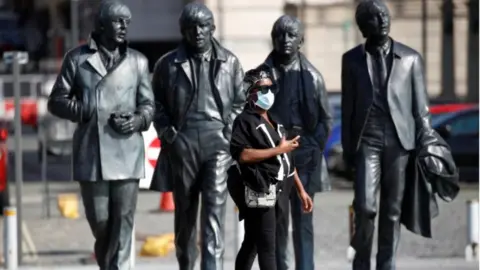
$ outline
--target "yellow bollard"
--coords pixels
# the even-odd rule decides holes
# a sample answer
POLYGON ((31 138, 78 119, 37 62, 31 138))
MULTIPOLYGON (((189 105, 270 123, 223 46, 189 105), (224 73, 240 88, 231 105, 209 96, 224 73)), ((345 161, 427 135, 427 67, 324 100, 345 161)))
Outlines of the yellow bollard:
POLYGON ((175 249, 174 239, 175 237, 173 233, 162 235, 159 236, 147 237, 145 242, 143 244, 140 252, 140 256, 147 257, 164 257, 168 255, 172 251, 175 249))
POLYGON ((62 194, 58 195, 57 199, 57 203, 58 209, 61 215, 66 218, 71 219, 75 219, 79 218, 79 203, 78 196, 75 194, 68 193, 70 194, 62 194))

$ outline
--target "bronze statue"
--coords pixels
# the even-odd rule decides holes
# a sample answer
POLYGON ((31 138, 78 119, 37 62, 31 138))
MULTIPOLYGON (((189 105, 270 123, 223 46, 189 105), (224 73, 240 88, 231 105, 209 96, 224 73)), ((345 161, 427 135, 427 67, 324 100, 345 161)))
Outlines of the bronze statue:
POLYGON ((130 9, 119 1, 102 1, 96 19, 96 26, 87 44, 72 49, 65 56, 60 73, 57 78, 48 102, 48 109, 55 116, 78 123, 73 139, 73 168, 74 180, 79 181, 87 219, 95 239, 95 256, 100 269, 116 269, 125 270, 130 269, 129 263, 132 232, 137 199, 139 179, 144 177, 144 144, 141 132, 147 130, 154 115, 154 98, 150 83, 147 59, 140 53, 127 47, 125 38, 131 17, 130 9))
POLYGON ((242 110, 246 99, 242 84, 243 78, 243 70, 236 56, 225 48, 212 36, 215 29, 213 14, 204 4, 190 3, 183 8, 179 21, 183 39, 178 48, 166 54, 156 63, 152 80, 156 103, 156 113, 154 124, 162 143, 162 148, 152 182, 151 189, 159 191, 173 191, 175 204, 175 221, 176 253, 180 270, 190 270, 194 268, 197 255, 196 219, 199 206, 199 197, 201 192, 201 269, 223 269, 225 211, 228 194, 226 184, 227 170, 232 162, 229 152, 229 145, 233 121, 242 110))
MULTIPOLYGON (((313 199, 316 192, 327 191, 331 189, 325 160, 322 153, 330 132, 332 124, 327 93, 322 75, 299 50, 304 43, 304 28, 299 19, 288 15, 283 15, 274 23, 271 33, 272 42, 275 47, 263 64, 269 67, 275 84, 278 88, 273 106, 269 111, 278 118, 285 127, 290 139, 300 134, 300 147, 293 152, 296 167, 301 181, 307 193, 313 199)), ((293 240, 295 255, 295 268, 299 270, 314 270, 314 242, 313 213, 303 213, 302 203, 298 196, 290 196, 290 203, 293 227, 293 240)), ((277 218, 277 267, 282 270, 288 269, 287 246, 288 240, 289 210, 288 196, 284 201, 281 197, 278 202, 279 209, 283 209, 277 218)))
POLYGON ((354 199, 355 223, 355 233, 352 240, 352 247, 357 251, 352 265, 354 270, 370 269, 370 260, 377 207, 376 195, 380 190, 379 237, 376 270, 395 270, 395 256, 400 236, 400 218, 411 213, 402 213, 402 201, 414 199, 404 197, 407 175, 407 165, 412 151, 421 147, 418 139, 431 130, 422 57, 415 50, 389 37, 390 27, 390 17, 388 8, 382 0, 363 0, 357 7, 355 16, 358 27, 366 39, 365 43, 354 48, 344 54, 342 60, 342 143, 346 165, 355 171, 354 199))

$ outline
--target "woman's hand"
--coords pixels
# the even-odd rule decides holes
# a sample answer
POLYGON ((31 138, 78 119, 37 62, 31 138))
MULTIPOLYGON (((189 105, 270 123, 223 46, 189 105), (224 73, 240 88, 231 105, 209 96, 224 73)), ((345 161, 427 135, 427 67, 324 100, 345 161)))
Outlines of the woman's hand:
POLYGON ((286 140, 286 138, 284 137, 282 137, 278 147, 281 153, 288 153, 294 150, 299 146, 299 142, 298 141, 300 138, 300 136, 297 136, 291 140, 286 140))
POLYGON ((308 213, 312 212, 313 208, 313 201, 304 188, 299 177, 297 169, 295 169, 294 180, 295 187, 297 191, 298 195, 302 202, 302 205, 304 213, 308 213))
POLYGON ((303 191, 299 194, 300 200, 301 198, 304 213, 308 213, 312 212, 313 208, 313 202, 311 198, 307 193, 308 192, 303 191))

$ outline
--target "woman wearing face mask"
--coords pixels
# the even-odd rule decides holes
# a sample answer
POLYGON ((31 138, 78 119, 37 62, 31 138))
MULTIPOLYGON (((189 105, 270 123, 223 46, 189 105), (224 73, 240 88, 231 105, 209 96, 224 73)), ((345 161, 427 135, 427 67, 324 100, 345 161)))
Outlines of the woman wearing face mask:
MULTIPOLYGON (((279 212, 278 203, 288 201, 291 188, 295 186, 303 203, 304 211, 308 212, 312 211, 313 204, 311 199, 305 191, 296 172, 290 153, 299 146, 299 135, 290 141, 285 139, 286 133, 282 125, 276 121, 268 111, 273 104, 275 96, 272 90, 273 86, 267 70, 260 67, 246 73, 244 81, 247 85, 247 103, 244 110, 234 121, 230 149, 233 159, 237 161, 236 165, 230 169, 228 183, 230 193, 240 212, 240 219, 244 218, 245 233, 244 240, 236 259, 235 270, 250 270, 257 254, 260 270, 277 270, 275 252, 277 217, 279 212)), ((283 215, 288 215, 288 209, 283 211, 283 215)))

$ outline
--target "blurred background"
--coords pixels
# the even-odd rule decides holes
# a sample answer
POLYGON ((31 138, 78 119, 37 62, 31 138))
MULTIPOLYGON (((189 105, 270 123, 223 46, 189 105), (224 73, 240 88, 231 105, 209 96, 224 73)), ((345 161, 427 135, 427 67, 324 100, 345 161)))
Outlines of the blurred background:
MULTIPOLYGON (((96 6, 101 0, 0 0, 0 53, 16 50, 28 51, 29 63, 22 66, 20 80, 23 162, 23 193, 24 217, 30 231, 35 255, 30 262, 39 264, 78 263, 90 257, 93 241, 83 214, 81 203, 76 202, 77 214, 68 219, 60 206, 60 198, 66 193, 78 198, 78 187, 70 180, 71 142, 75 124, 51 116, 46 109, 46 102, 64 54, 71 48, 85 42, 91 32, 96 6)), ((462 191, 455 203, 441 204, 441 217, 434 222, 434 239, 429 241, 407 233, 400 247, 400 256, 413 257, 463 257, 467 234, 465 200, 478 199, 479 137, 478 114, 479 87, 478 0, 387 0, 392 18, 391 36, 420 52, 424 58, 428 91, 431 101, 432 125, 449 143, 461 174, 462 191)), ((363 41, 354 19, 356 0, 203 0, 213 12, 217 29, 215 35, 223 45, 238 56, 245 70, 260 64, 272 49, 270 33, 274 21, 283 14, 295 15, 303 21, 306 28, 303 52, 324 76, 329 94, 329 99, 335 123, 325 150, 329 168, 335 184, 334 192, 319 195, 316 199, 315 221, 322 230, 315 231, 315 237, 318 241, 318 260, 343 257, 348 241, 348 206, 351 201, 351 176, 347 174, 342 159, 340 109, 340 75, 342 54, 363 41)), ((148 56, 151 71, 159 57, 176 47, 181 39, 177 17, 188 0, 123 0, 131 9, 133 16, 128 36, 129 45, 148 56)), ((0 206, 15 204, 13 132, 14 105, 12 67, 0 61, 0 206)), ((163 205, 159 193, 143 192, 139 198, 137 220, 140 239, 149 234, 171 233, 173 228, 173 214, 161 215, 155 214, 163 205)), ((228 216, 227 247, 235 239, 233 205, 228 216)), ((226 259, 233 259, 233 249, 228 249, 226 259)), ((165 260, 174 261, 174 254, 168 253, 165 260)))
MULTIPOLYGON (((361 42, 362 38, 355 24, 354 18, 355 0, 203 0, 214 11, 217 27, 216 36, 230 49, 237 54, 246 69, 253 67, 260 62, 271 49, 270 32, 274 20, 284 13, 292 14, 302 19, 307 28, 304 52, 323 74, 330 91, 340 91, 340 58, 343 52, 361 42)), ((449 100, 478 101, 478 0, 387 0, 392 16, 392 25, 391 34, 397 40, 405 43, 422 53, 426 63, 428 89, 431 96, 449 100)), ((29 51, 31 62, 24 72, 47 74, 55 73, 65 52, 74 45, 87 39, 92 27, 95 5, 101 0, 0 0, 0 51, 20 48, 29 51)), ((131 8, 133 15, 129 36, 131 46, 144 53, 149 58, 151 67, 159 57, 176 46, 181 38, 178 25, 178 15, 187 0, 123 0, 131 8)))

